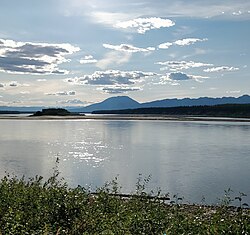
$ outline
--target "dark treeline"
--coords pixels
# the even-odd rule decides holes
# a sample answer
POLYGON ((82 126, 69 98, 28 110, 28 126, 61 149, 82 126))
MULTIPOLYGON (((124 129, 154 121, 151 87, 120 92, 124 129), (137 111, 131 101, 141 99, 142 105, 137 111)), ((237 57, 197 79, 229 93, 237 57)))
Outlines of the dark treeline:
POLYGON ((226 117, 250 117, 250 104, 223 104, 225 105, 205 106, 188 106, 176 107, 154 108, 141 108, 135 109, 115 110, 111 110, 95 111, 91 113, 95 114, 132 114, 136 115, 139 114, 162 115, 180 115, 203 116, 226 117))
POLYGON ((0 110, 0 114, 20 114, 20 112, 18 111, 8 111, 2 110, 1 112, 0 110))

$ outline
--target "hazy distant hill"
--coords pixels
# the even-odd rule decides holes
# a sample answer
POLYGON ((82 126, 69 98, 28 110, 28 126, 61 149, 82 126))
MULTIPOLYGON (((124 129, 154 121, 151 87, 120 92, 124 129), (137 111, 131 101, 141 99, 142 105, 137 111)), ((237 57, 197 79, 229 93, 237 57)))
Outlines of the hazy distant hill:
POLYGON ((70 111, 79 112, 90 112, 102 110, 110 110, 133 109, 139 108, 162 107, 168 107, 191 106, 211 105, 228 104, 245 104, 250 103, 250 96, 246 95, 242 96, 237 98, 233 97, 212 98, 206 97, 197 98, 191 99, 192 98, 176 99, 168 99, 160 100, 144 103, 139 103, 131 98, 126 96, 122 96, 112 97, 105 100, 99 103, 93 104, 86 107, 74 109, 70 111))
POLYGON ((190 99, 192 98, 176 99, 167 99, 149 102, 141 104, 140 108, 159 107, 169 107, 188 106, 193 106, 210 105, 229 104, 245 104, 250 103, 250 96, 246 95, 237 98, 233 97, 231 97, 213 98, 205 97, 196 98, 190 99))
POLYGON ((92 112, 98 110, 109 110, 124 109, 128 109, 139 108, 141 104, 127 96, 119 96, 117 97, 112 97, 105 100, 99 103, 93 104, 86 107, 76 109, 72 109, 71 111, 78 112, 92 112))
MULTIPOLYGON (((127 109, 146 108, 157 107, 155 108, 168 107, 191 106, 211 105, 230 104, 250 104, 250 95, 244 95, 237 98, 233 97, 212 98, 206 97, 195 98, 171 99, 166 99, 149 102, 143 103, 139 103, 127 96, 122 96, 112 97, 105 100, 99 103, 97 103, 84 107, 63 107, 72 112, 91 112, 101 110, 116 110, 127 109)), ((11 111, 30 112, 41 111, 44 107, 14 107, 0 106, 0 110, 11 111)))

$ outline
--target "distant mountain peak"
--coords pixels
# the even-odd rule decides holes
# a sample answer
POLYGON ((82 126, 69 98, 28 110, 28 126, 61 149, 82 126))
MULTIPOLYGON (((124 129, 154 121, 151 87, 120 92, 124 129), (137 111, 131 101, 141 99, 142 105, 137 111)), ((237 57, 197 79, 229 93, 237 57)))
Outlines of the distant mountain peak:
POLYGON ((118 101, 116 102, 135 102, 139 104, 139 103, 128 96, 113 96, 115 97, 110 97, 106 99, 103 101, 102 100, 102 104, 104 102, 110 102, 110 101, 114 102, 118 101))
POLYGON ((140 107, 140 103, 127 96, 117 96, 113 97, 110 97, 99 103, 93 104, 86 107, 82 108, 82 112, 89 112, 101 110, 106 110, 125 109, 131 109, 138 108, 140 107))

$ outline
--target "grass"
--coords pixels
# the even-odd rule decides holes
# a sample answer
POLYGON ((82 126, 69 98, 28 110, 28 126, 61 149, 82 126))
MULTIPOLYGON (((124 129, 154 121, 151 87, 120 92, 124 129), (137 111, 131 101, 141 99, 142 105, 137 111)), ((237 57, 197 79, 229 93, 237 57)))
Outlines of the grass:
POLYGON ((163 234, 167 235, 174 234, 250 234, 250 213, 249 209, 244 209, 247 205, 242 202, 243 194, 239 195, 235 200, 239 200, 239 208, 229 206, 232 199, 226 194, 220 206, 210 206, 188 205, 181 204, 181 198, 174 197, 171 202, 162 200, 160 192, 157 192, 153 197, 145 192, 145 188, 149 179, 138 178, 135 193, 128 198, 123 199, 116 179, 111 182, 96 190, 95 194, 93 194, 83 187, 71 188, 58 176, 59 172, 56 169, 54 173, 46 182, 42 177, 37 176, 27 180, 8 175, 3 178, 0 183, 0 234, 58 234, 104 234, 114 234, 118 235, 131 234, 163 234))

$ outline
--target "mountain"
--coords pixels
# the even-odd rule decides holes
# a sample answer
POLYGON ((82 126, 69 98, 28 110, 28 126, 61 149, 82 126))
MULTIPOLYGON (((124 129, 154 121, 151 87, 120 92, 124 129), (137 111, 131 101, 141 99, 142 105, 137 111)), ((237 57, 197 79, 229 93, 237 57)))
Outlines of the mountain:
POLYGON ((149 102, 143 103, 139 103, 129 97, 125 96, 112 97, 107 99, 100 103, 93 104, 89 106, 80 109, 74 110, 70 110, 76 112, 90 112, 102 110, 119 110, 128 109, 145 108, 149 108, 153 107, 156 108, 169 107, 192 106, 210 105, 231 104, 250 104, 250 95, 244 95, 237 98, 233 97, 212 98, 208 97, 193 98, 173 99, 166 99, 149 102))
POLYGON ((70 111, 77 112, 91 112, 99 110, 107 110, 126 109, 130 109, 139 108, 141 104, 127 96, 118 96, 116 97, 112 97, 105 100, 99 103, 94 104, 81 108, 74 109, 70 109, 70 111))
MULTIPOLYGON (((250 95, 244 95, 237 98, 235 97, 209 98, 211 97, 190 98, 176 99, 177 98, 171 99, 166 99, 149 102, 144 103, 140 103, 134 100, 127 96, 122 96, 112 97, 105 100, 99 103, 97 103, 84 107, 63 107, 72 112, 90 112, 102 110, 116 110, 127 109, 146 108, 150 108, 152 107, 157 108, 168 107, 191 106, 211 105, 230 104, 250 104, 250 95)), ((0 110, 9 111, 31 112, 40 111, 45 107, 16 107, 0 106, 0 110)))
POLYGON ((168 99, 160 100, 144 103, 141 104, 140 108, 162 107, 171 107, 188 106, 192 106, 211 105, 230 104, 246 104, 250 103, 250 96, 248 95, 244 95, 237 98, 233 97, 212 98, 207 97, 203 97, 191 99, 192 98, 174 99, 168 99))

